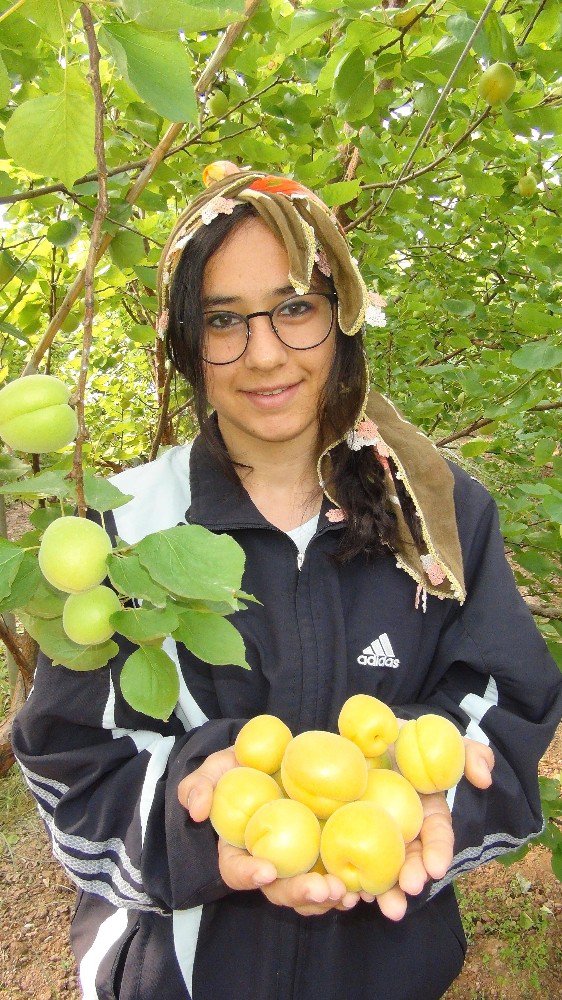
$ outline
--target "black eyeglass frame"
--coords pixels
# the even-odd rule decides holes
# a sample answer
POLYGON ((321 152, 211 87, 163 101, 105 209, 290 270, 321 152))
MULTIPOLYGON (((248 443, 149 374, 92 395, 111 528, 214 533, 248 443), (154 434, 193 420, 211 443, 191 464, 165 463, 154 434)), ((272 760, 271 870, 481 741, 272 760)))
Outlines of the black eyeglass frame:
POLYGON ((328 337, 332 331, 334 324, 334 305, 337 301, 337 294, 333 292, 313 291, 305 294, 321 295, 331 301, 332 309, 332 318, 330 326, 325 336, 315 344, 304 347, 294 347, 286 343, 280 335, 273 321, 273 313, 287 303, 300 298, 297 294, 281 302, 270 311, 258 311, 246 315, 225 310, 210 310, 204 311, 203 315, 208 316, 217 314, 235 316, 245 321, 247 333, 244 348, 238 356, 228 361, 219 362, 211 361, 203 356, 204 363, 219 366, 227 365, 233 363, 243 356, 247 348, 251 334, 249 319, 259 316, 268 316, 274 333, 283 344, 291 350, 296 350, 300 351, 309 350, 321 345, 328 337))

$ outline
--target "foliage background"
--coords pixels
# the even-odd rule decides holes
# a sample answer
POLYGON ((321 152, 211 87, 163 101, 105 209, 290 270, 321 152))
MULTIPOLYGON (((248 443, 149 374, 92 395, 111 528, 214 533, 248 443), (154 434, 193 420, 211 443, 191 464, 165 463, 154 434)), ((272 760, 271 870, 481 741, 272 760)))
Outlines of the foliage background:
MULTIPOLYGON (((89 3, 100 49, 109 203, 104 229, 113 239, 96 269, 94 333, 85 398, 88 434, 83 453, 88 465, 107 473, 149 458, 156 438, 166 444, 189 437, 195 429, 186 388, 172 378, 168 417, 158 431, 168 383, 162 340, 154 332, 156 263, 177 213, 201 185, 202 167, 217 159, 293 176, 320 192, 346 228, 367 282, 387 299, 387 328, 368 331, 367 343, 373 384, 388 395, 450 455, 488 485, 499 503, 503 529, 517 582, 543 613, 537 620, 560 663, 559 587, 562 513, 562 457, 559 450, 560 370, 562 355, 560 154, 562 141, 561 16, 557 0, 513 0, 488 4, 486 20, 458 68, 448 95, 442 94, 486 5, 480 0, 369 4, 366 0, 246 3, 241 0, 172 0, 164 7, 152 0, 89 3), (477 94, 482 69, 499 60, 514 67, 518 86, 507 103, 489 107, 477 94), (131 185, 175 122, 185 123, 139 197, 130 198, 131 185), (525 199, 517 190, 518 179, 530 169, 538 181, 537 193, 525 199), (214 54, 235 23, 242 26, 214 73, 214 54)), ((81 362, 84 303, 78 300, 62 324, 64 296, 86 264, 98 191, 90 65, 81 7, 73 0, 0 0, 0 384, 32 365, 76 384, 81 362), (45 330, 59 328, 50 348, 41 347, 45 330)), ((72 451, 43 459, 43 468, 72 468, 72 451)), ((13 476, 14 459, 0 456, 0 472, 13 476)))

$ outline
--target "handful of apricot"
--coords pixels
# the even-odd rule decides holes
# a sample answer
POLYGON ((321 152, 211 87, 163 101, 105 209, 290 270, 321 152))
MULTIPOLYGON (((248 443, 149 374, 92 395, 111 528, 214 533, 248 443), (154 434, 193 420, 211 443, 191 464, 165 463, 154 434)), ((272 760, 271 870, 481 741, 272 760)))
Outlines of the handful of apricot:
POLYGON ((218 834, 233 845, 246 848, 253 856, 271 861, 282 879, 313 870, 336 874, 351 892, 365 891, 377 895, 395 886, 404 861, 406 845, 418 836, 424 819, 420 793, 443 791, 455 785, 463 774, 465 758, 464 741, 454 725, 442 717, 430 713, 401 726, 389 707, 371 695, 359 694, 347 699, 338 719, 339 734, 314 729, 293 737, 287 726, 275 716, 261 715, 249 720, 239 733, 233 749, 239 766, 225 773, 216 785, 210 819, 218 834), (392 746, 397 766, 392 764, 392 746))

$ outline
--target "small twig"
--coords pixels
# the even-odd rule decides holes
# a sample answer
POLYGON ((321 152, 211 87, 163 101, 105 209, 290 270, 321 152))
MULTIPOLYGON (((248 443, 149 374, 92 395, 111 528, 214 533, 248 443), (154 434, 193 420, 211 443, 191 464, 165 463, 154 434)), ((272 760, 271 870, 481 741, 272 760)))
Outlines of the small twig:
POLYGON ((551 606, 542 604, 538 599, 530 597, 525 597, 524 599, 529 609, 534 616, 547 618, 548 619, 562 619, 562 607, 551 606))
POLYGON ((542 0, 530 23, 525 30, 518 43, 519 47, 523 45, 531 32, 534 26, 540 15, 546 6, 547 0, 542 0))
POLYGON ((98 171, 98 194, 92 227, 90 245, 84 274, 85 308, 81 362, 77 388, 76 409, 78 420, 78 431, 74 450, 72 476, 76 486, 77 504, 79 516, 85 517, 86 513, 82 464, 83 446, 87 433, 84 402, 91 345, 95 301, 94 284, 94 275, 98 252, 102 239, 102 226, 108 212, 107 175, 104 140, 104 118, 105 112, 99 70, 100 55, 90 8, 85 4, 81 4, 80 11, 88 45, 90 67, 88 76, 93 93, 95 105, 95 140, 94 145, 98 171))

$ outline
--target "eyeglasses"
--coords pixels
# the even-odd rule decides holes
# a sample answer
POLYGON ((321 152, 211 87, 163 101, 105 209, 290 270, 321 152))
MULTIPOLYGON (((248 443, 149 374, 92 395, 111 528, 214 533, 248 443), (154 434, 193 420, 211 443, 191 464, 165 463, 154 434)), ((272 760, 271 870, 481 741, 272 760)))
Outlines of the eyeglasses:
POLYGON ((251 333, 249 320, 258 316, 268 316, 274 333, 284 345, 294 350, 307 350, 320 345, 327 339, 334 325, 334 306, 338 296, 332 292, 314 292, 293 297, 278 304, 273 310, 256 312, 246 315, 220 310, 204 312, 203 359, 208 363, 216 365, 229 364, 239 359, 246 350, 251 333))

